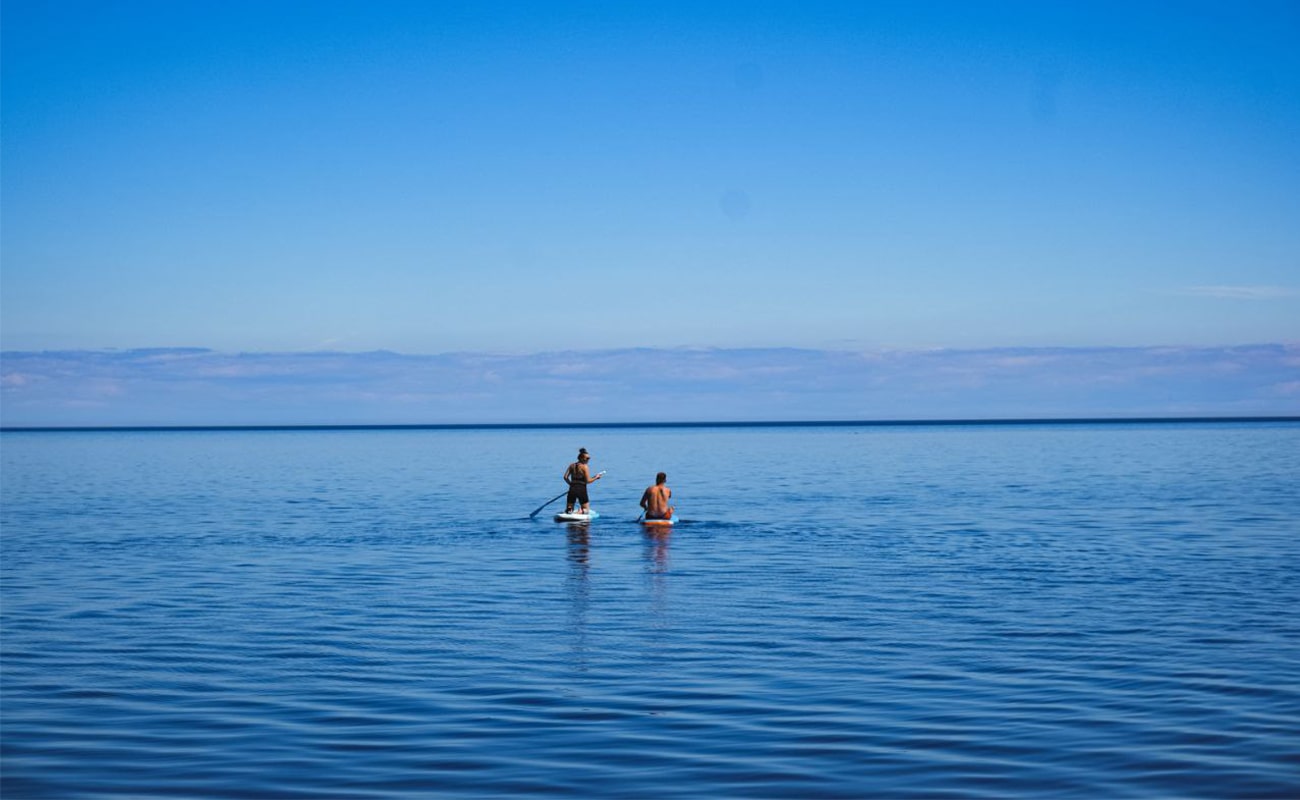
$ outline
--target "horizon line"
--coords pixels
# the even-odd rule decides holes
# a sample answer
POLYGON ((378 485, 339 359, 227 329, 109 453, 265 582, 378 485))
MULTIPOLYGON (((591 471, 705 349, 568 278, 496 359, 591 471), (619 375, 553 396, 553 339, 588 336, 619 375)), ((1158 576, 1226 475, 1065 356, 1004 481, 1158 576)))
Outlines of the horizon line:
POLYGON ((0 433, 123 432, 354 431, 411 430, 506 430, 680 428, 845 427, 890 427, 1076 425, 1259 423, 1300 423, 1299 415, 1208 416, 1186 416, 1003 418, 942 418, 932 419, 696 421, 552 422, 482 423, 352 423, 141 425, 0 426, 0 433))

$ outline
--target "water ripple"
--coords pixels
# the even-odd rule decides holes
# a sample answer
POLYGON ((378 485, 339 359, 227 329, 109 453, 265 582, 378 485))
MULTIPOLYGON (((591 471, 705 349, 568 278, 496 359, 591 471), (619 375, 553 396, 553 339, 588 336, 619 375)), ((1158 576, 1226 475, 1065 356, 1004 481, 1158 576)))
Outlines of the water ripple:
MULTIPOLYGON (((874 432, 868 450, 855 432, 613 434, 598 451, 631 462, 653 447, 697 453, 690 467, 726 477, 730 461, 752 465, 742 478, 687 482, 678 491, 691 510, 672 533, 646 534, 628 518, 572 528, 524 518, 529 503, 498 487, 464 498, 453 466, 478 457, 505 471, 532 446, 545 456, 567 433, 417 432, 400 435, 306 435, 5 439, 4 458, 1 790, 6 798, 291 798, 498 797, 519 794, 607 797, 1202 797, 1299 795, 1300 625, 1295 618, 1300 558, 1300 427, 1110 431, 1061 430, 874 432), (842 470, 842 480, 809 488, 783 469, 812 445, 842 470), (783 482, 771 498, 753 489, 766 478, 783 482), (153 466, 123 474, 120 461, 153 466), (398 480, 388 465, 410 458, 398 480)), ((541 468, 524 462, 516 481, 541 468)))

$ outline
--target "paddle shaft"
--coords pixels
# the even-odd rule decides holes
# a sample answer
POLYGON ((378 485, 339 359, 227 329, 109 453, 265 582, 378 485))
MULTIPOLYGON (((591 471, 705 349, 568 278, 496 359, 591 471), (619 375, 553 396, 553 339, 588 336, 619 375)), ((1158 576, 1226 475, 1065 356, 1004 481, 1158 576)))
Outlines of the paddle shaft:
POLYGON ((547 506, 559 499, 566 496, 568 492, 567 488, 566 490, 555 497, 547 501, 537 508, 537 509, 530 513, 529 518, 533 518, 547 506))

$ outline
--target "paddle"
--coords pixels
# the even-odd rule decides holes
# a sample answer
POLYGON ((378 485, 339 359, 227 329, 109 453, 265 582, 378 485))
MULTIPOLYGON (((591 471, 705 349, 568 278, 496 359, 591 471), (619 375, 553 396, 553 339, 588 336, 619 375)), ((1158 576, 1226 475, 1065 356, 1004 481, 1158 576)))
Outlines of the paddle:
MULTIPOLYGON (((559 499, 566 496, 569 490, 567 489, 555 497, 547 501, 530 513, 529 518, 532 519, 547 506, 559 499)), ((604 475, 606 471, 603 470, 597 474, 597 477, 604 475)))
POLYGON ((559 499, 566 496, 568 492, 567 488, 566 490, 555 497, 545 502, 535 510, 529 514, 529 519, 533 518, 547 506, 559 499))

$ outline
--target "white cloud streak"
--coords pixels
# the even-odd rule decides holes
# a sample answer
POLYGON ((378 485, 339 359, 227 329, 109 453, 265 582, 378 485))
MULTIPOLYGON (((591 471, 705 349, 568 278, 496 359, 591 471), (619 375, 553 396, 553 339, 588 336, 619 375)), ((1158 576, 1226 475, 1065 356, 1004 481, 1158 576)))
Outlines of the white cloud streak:
POLYGON ((1288 287, 1253 285, 1209 285, 1186 287, 1177 293, 1197 297, 1236 300, 1276 300, 1300 296, 1300 291, 1288 287))
POLYGON ((393 353, 224 353, 205 349, 0 353, 0 420, 5 426, 328 424, 424 424, 1030 418, 1195 415, 1300 415, 1300 395, 1284 388, 1300 384, 1300 346, 1275 344, 1216 348, 1026 348, 863 352, 791 349, 632 349, 505 355, 482 354, 404 355, 393 353))

